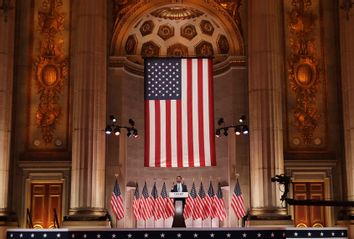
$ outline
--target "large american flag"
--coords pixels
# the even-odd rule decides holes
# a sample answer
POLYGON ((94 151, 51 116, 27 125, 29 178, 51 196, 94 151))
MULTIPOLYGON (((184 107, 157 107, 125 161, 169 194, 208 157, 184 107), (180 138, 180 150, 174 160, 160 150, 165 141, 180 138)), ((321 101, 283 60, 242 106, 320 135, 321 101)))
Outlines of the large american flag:
POLYGON ((142 218, 140 210, 140 202, 139 189, 138 184, 136 184, 136 188, 134 194, 133 204, 132 208, 133 206, 133 211, 134 217, 135 217, 137 221, 141 219, 142 218))
POLYGON ((219 218, 220 221, 223 221, 226 217, 227 213, 226 212, 225 204, 223 198, 221 187, 220 183, 218 183, 218 190, 216 196, 214 198, 214 208, 215 216, 219 218))
POLYGON ((158 198, 163 200, 164 206, 163 214, 163 218, 166 219, 173 216, 175 212, 175 210, 174 203, 172 198, 168 197, 165 183, 164 181, 161 192, 161 197, 158 198))
POLYGON ((237 219, 240 219, 244 217, 247 213, 245 207, 244 200, 242 195, 241 190, 238 179, 237 180, 233 193, 231 205, 235 214, 237 219))
POLYGON ((146 58, 144 71, 145 79, 145 167, 191 167, 216 166, 215 148, 214 125, 213 90, 212 75, 212 59, 190 58, 146 58))
POLYGON ((123 218, 124 216, 124 211, 123 200, 121 194, 121 193, 118 182, 116 179, 113 191, 111 197, 111 201, 110 201, 113 213, 114 213, 117 220, 119 220, 123 218))
POLYGON ((150 198, 148 193, 146 181, 145 183, 142 192, 142 194, 140 200, 140 205, 141 215, 142 219, 146 221, 147 220, 152 216, 152 205, 151 198, 150 198))

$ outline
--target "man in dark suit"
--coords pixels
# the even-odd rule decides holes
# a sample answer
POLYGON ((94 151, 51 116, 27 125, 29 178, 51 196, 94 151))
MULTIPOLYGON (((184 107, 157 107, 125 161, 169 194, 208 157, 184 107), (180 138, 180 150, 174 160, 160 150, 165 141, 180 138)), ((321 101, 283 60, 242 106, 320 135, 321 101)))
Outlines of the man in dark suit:
POLYGON ((176 183, 173 187, 171 191, 172 192, 188 192, 187 187, 182 181, 182 177, 181 176, 177 176, 176 179, 176 183))
MULTIPOLYGON (((185 198, 180 198, 182 199, 175 199, 175 201, 181 201, 182 203, 182 211, 180 211, 176 210, 176 213, 175 213, 173 222, 172 227, 186 227, 183 215, 183 212, 185 204, 185 198)), ((182 178, 181 176, 177 176, 176 179, 176 185, 175 183, 171 191, 172 192, 188 192, 187 186, 182 182, 182 178)))

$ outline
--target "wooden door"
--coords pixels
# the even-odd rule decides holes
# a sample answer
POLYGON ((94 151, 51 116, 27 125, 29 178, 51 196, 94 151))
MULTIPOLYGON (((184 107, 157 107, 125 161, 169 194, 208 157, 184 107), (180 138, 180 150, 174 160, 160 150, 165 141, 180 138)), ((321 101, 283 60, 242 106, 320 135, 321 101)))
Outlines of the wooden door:
MULTIPOLYGON (((325 227, 325 208, 322 206, 294 206, 294 221, 296 227, 325 227)), ((320 182, 307 182, 303 183, 293 183, 294 197, 295 199, 302 200, 310 199, 323 200, 324 198, 324 183, 320 182)))
POLYGON ((33 228, 54 228, 54 209, 56 209, 57 214, 59 223, 61 222, 62 208, 62 184, 37 183, 31 185, 31 206, 30 210, 32 217, 33 228))

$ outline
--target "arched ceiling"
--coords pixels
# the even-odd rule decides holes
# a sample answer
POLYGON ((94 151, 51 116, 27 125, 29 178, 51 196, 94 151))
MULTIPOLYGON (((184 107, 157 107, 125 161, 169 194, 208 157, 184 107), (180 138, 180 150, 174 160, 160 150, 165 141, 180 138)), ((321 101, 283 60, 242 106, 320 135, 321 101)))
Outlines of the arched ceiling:
POLYGON ((126 13, 125 19, 117 19, 124 22, 116 22, 111 49, 111 56, 125 56, 128 60, 142 65, 143 57, 171 56, 174 57, 184 56, 189 57, 195 56, 202 57, 214 57, 214 62, 221 62, 229 56, 242 56, 244 52, 242 38, 240 31, 230 31, 232 22, 225 27, 225 23, 211 11, 207 11, 201 7, 189 4, 161 4, 156 7, 152 7, 143 11, 138 17, 133 15, 138 13, 134 8, 126 13))

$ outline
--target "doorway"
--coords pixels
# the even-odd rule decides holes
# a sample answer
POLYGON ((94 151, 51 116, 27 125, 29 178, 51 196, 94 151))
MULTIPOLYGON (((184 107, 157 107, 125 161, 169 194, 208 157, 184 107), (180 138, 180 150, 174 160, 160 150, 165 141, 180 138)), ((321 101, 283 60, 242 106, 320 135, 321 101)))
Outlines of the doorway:
POLYGON ((59 183, 31 183, 31 195, 30 212, 33 228, 53 228, 57 227, 62 215, 62 204, 63 184, 59 183))
MULTIPOLYGON (((294 223, 296 227, 324 227, 326 224, 326 217, 325 208, 322 206, 294 206, 294 223)), ((318 200, 323 200, 325 193, 324 182, 293 182, 293 191, 294 199, 301 200, 313 199, 318 200)))

